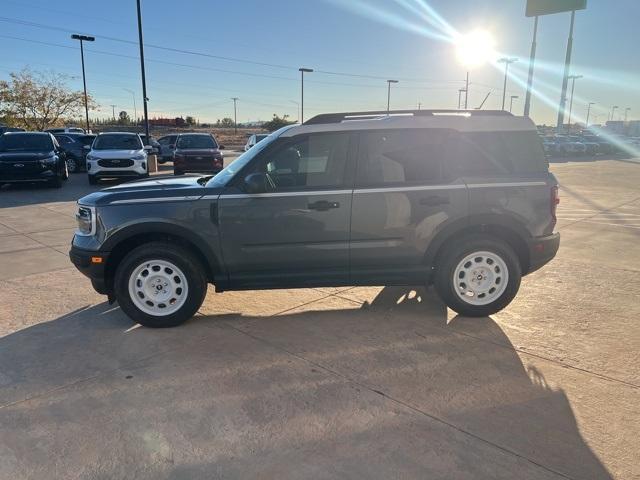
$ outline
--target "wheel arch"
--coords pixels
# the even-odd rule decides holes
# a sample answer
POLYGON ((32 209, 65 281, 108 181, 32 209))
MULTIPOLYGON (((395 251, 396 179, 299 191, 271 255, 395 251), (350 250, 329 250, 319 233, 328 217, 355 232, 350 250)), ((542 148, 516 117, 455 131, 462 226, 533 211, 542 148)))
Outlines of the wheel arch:
POLYGON ((523 275, 529 272, 530 264, 530 257, 527 241, 531 236, 525 227, 519 222, 511 217, 488 214, 470 217, 451 224, 436 235, 430 244, 425 255, 425 264, 435 266, 441 253, 454 241, 461 236, 481 233, 491 235, 506 242, 515 252, 519 261, 523 275))

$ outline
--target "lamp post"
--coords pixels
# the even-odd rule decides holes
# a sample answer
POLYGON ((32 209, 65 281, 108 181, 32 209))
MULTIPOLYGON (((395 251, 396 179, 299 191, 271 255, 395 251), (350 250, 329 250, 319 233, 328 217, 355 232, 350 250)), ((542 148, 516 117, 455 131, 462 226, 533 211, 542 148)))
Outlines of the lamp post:
POLYGON ((132 95, 134 111, 134 121, 137 122, 137 110, 135 96, 135 92, 132 90, 123 87, 123 91, 124 90, 128 92, 132 95))
POLYGON ((617 108, 620 108, 616 105, 614 106, 612 106, 610 118, 611 121, 615 120, 614 119, 614 113, 617 108))
POLYGON ((301 98, 300 119, 300 123, 303 124, 304 122, 304 74, 313 72, 313 69, 300 67, 299 70, 301 73, 301 98))
POLYGON ((234 134, 237 134, 237 110, 236 106, 237 100, 240 98, 236 97, 232 97, 231 99, 233 100, 234 106, 234 134))
POLYGON ((95 37, 76 34, 71 35, 72 39, 81 41, 80 42, 82 71, 84 92, 84 100, 85 112, 86 126, 87 134, 90 130, 89 123, 88 110, 87 93, 85 71, 84 59, 83 46, 83 42, 86 41, 92 42, 95 41, 95 37))
POLYGON ((571 119, 572 109, 573 99, 575 84, 575 80, 584 77, 581 75, 569 75, 568 77, 572 82, 569 111, 568 118, 568 123, 569 129, 571 132, 571 119))
POLYGON ((630 107, 626 107, 624 113, 624 121, 626 124, 628 117, 628 113, 631 109, 630 107))
POLYGON ((587 129, 589 125, 589 120, 590 116, 591 106, 595 104, 595 102, 589 102, 588 104, 588 108, 586 118, 586 125, 587 129))
POLYGON ((513 102, 514 99, 518 99, 520 97, 517 95, 511 95, 510 98, 510 106, 509 110, 510 114, 512 112, 513 102))
POLYGON ((460 88, 458 91, 458 111, 461 107, 461 94, 462 92, 466 92, 466 89, 464 88, 460 88))
POLYGON ((387 114, 389 114, 390 108, 390 88, 392 83, 399 83, 398 80, 394 80, 391 79, 387 80, 388 87, 387 106, 387 114))
POLYGON ((137 0, 137 17, 138 23, 139 45, 140 54, 141 72, 142 85, 143 99, 144 113, 145 131, 147 142, 149 141, 149 133, 148 110, 147 105, 148 99, 146 89, 146 84, 145 69, 144 58, 143 37, 142 24, 141 11, 141 7, 140 0, 137 0))
POLYGON ((509 58, 505 57, 500 59, 499 58, 498 63, 504 63, 505 65, 504 78, 503 87, 502 106, 502 110, 505 110, 505 105, 506 91, 508 72, 508 68, 511 63, 514 63, 519 59, 515 58, 509 58))
POLYGON ((465 87, 464 92, 465 94, 464 107, 466 111, 468 107, 468 100, 469 80, 469 71, 467 70, 466 74, 465 87))

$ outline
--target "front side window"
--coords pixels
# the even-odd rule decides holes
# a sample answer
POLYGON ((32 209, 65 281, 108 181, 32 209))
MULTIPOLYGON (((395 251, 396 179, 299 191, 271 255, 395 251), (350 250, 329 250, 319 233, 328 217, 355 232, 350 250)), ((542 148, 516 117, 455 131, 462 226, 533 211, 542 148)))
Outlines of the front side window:
POLYGON ((108 135, 99 135, 96 139, 93 145, 93 149, 98 150, 138 150, 143 148, 141 141, 138 135, 130 135, 110 134, 108 135))
POLYGON ((366 132, 361 135, 357 173, 357 186, 363 187, 432 184, 441 180, 443 176, 442 160, 444 152, 444 142, 447 136, 447 131, 432 129, 411 129, 407 130, 393 130, 366 132))
POLYGON ((342 133, 330 134, 311 134, 299 139, 288 142, 280 148, 269 152, 258 163, 254 171, 268 174, 278 190, 333 187, 339 187, 344 185, 349 145, 349 135, 342 133))

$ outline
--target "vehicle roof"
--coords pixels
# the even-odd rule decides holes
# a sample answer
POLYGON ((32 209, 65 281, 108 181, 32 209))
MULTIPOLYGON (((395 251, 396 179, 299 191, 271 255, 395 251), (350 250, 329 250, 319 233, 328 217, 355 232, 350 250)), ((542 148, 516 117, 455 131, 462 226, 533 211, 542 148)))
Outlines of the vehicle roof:
POLYGON ((134 132, 101 132, 103 133, 99 133, 98 136, 109 135, 132 135, 139 136, 139 134, 134 132))
POLYGON ((537 128, 532 120, 527 117, 518 117, 502 111, 411 110, 385 112, 354 112, 318 115, 301 125, 296 125, 282 133, 283 138, 305 133, 320 132, 389 129, 434 128, 441 129, 449 129, 466 132, 517 131, 528 131, 537 132, 537 128))
POLYGON ((188 132, 186 133, 181 133, 176 135, 181 136, 185 136, 189 135, 194 136, 212 136, 212 134, 211 133, 201 132, 188 132))
POLYGON ((22 135, 31 135, 46 136, 50 138, 51 134, 47 132, 38 132, 18 131, 9 131, 2 134, 9 136, 9 135, 13 136, 22 135))

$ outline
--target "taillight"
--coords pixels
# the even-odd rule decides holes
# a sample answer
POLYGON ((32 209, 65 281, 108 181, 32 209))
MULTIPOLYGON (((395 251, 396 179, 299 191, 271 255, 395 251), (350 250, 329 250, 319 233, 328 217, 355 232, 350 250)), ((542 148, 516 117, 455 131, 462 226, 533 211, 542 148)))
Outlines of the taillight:
POLYGON ((552 228, 556 226, 557 220, 556 214, 557 210, 557 206, 560 202, 559 194, 559 190, 558 185, 551 187, 550 194, 550 212, 553 220, 552 224, 552 228))

